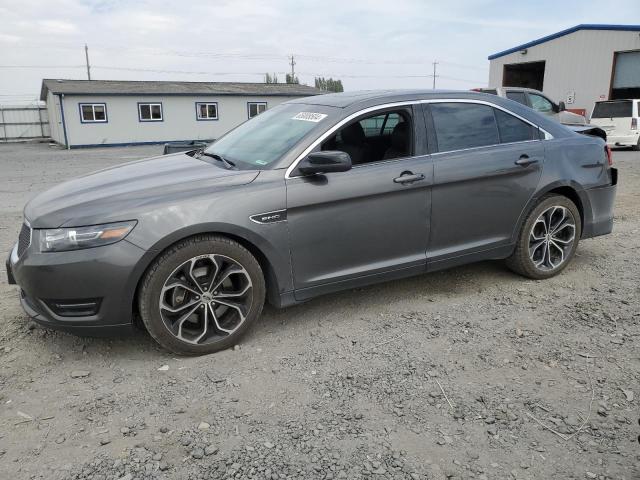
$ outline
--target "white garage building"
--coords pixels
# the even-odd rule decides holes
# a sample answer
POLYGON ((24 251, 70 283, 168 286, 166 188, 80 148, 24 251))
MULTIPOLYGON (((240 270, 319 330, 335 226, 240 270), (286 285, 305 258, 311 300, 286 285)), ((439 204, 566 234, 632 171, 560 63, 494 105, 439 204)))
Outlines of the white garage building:
POLYGON ((489 88, 511 86, 532 88, 543 91, 556 102, 563 100, 567 108, 589 116, 595 101, 628 98, 640 98, 640 25, 603 25, 583 24, 509 49, 489 56, 490 63, 489 88))
POLYGON ((291 99, 325 93, 313 87, 294 84, 282 84, 211 82, 129 81, 44 79, 42 85, 40 99, 46 101, 52 140, 69 148, 79 147, 110 146, 163 143, 175 141, 216 139, 239 124, 269 108, 291 99))

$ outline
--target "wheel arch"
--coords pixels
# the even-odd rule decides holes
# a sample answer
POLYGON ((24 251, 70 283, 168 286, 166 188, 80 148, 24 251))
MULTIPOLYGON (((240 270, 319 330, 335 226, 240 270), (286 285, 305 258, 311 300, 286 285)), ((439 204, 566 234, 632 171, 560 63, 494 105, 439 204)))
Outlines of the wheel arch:
POLYGON ((237 242, 249 251, 256 258, 264 274, 267 293, 267 301, 271 304, 276 306, 280 305, 280 293, 287 290, 290 279, 286 279, 288 262, 267 240, 246 229, 235 225, 215 223, 190 226, 173 232, 153 245, 143 256, 134 269, 129 279, 129 288, 126 290, 132 292, 130 303, 135 318, 138 310, 137 306, 139 291, 144 276, 155 259, 173 245, 189 237, 206 234, 224 236, 237 242))
POLYGON ((523 224, 528 214, 539 202, 543 196, 552 193, 561 195, 571 200, 576 206, 580 214, 580 218, 584 233, 585 220, 591 217, 591 207, 588 197, 584 192, 581 186, 572 181, 559 181, 548 184, 544 187, 539 189, 533 197, 529 201, 523 210, 518 221, 517 226, 514 230, 512 238, 512 242, 516 241, 523 224))

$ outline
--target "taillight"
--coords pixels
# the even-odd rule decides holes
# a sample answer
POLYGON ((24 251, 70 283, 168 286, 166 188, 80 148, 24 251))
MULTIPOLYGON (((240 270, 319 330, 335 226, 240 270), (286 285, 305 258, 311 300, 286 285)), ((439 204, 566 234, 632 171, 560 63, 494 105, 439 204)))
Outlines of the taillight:
POLYGON ((638 125, 637 118, 632 118, 631 123, 631 130, 636 130, 638 129, 638 125))
POLYGON ((610 165, 611 167, 613 163, 612 160, 612 151, 609 145, 605 145, 605 151, 609 167, 610 165))

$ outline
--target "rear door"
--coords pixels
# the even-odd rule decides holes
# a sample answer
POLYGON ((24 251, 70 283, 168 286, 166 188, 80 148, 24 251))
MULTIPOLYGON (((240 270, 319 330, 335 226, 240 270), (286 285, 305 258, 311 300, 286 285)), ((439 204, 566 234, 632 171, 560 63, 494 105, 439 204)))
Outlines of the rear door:
POLYGON ((432 154, 434 165, 434 182, 432 190, 432 219, 429 245, 427 253, 429 268, 433 269, 465 263, 469 255, 509 246, 520 216, 535 190, 541 175, 544 158, 544 148, 537 128, 511 114, 482 102, 476 103, 465 101, 437 101, 425 105, 427 128, 431 134, 429 143, 437 145, 437 151, 432 154))

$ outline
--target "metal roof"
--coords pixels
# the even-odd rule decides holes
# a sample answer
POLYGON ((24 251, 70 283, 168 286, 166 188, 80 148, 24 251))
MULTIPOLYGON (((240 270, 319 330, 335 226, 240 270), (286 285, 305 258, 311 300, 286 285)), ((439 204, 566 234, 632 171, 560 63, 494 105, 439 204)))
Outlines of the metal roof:
POLYGON ((490 55, 487 59, 491 60, 541 44, 572 33, 581 30, 597 30, 620 31, 635 31, 640 32, 640 25, 618 25, 596 24, 581 24, 575 26, 521 45, 511 48, 507 50, 490 55))
POLYGON ((81 95, 216 95, 239 96, 303 96, 318 95, 324 92, 316 88, 304 85, 280 83, 276 84, 231 82, 185 82, 163 81, 129 81, 107 80, 83 80, 43 79, 41 90, 41 100, 46 100, 48 90, 54 94, 81 95))

